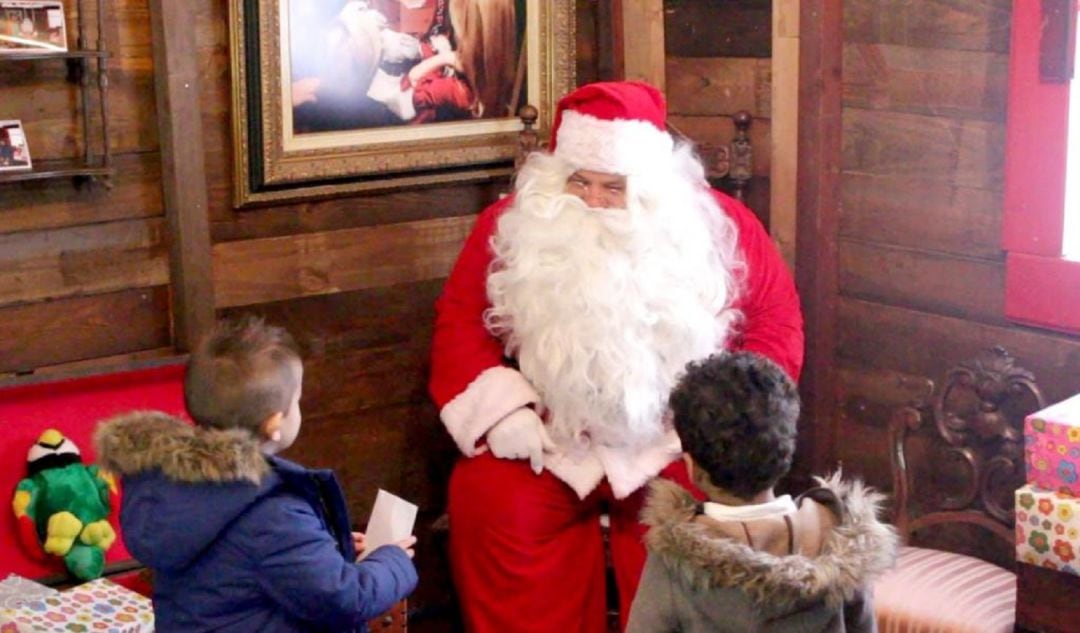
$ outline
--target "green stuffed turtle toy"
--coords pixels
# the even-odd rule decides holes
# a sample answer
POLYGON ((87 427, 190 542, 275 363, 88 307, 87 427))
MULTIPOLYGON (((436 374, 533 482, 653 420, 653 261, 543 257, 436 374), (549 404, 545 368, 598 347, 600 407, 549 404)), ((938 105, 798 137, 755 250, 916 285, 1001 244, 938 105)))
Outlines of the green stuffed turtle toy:
POLYGON ((85 466, 77 446, 56 429, 47 429, 29 450, 27 460, 27 477, 18 483, 13 501, 13 508, 19 524, 19 535, 29 552, 60 557, 72 575, 84 580, 99 578, 103 571, 105 554, 116 539, 116 534, 107 519, 110 511, 110 495, 115 489, 112 479, 95 465, 85 466))

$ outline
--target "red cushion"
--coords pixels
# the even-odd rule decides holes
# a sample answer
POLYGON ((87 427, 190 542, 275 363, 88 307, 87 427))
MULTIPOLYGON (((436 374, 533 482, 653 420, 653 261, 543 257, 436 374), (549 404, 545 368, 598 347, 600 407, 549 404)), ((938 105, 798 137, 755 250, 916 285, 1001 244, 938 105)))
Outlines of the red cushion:
POLYGON ((880 633, 898 633, 917 631, 923 633, 946 632, 962 632, 981 633, 1012 632, 1014 628, 1016 597, 1016 579, 1014 574, 1000 567, 973 557, 930 549, 903 546, 895 569, 879 580, 874 587, 874 603, 880 633))
MULTIPOLYGON (((154 409, 186 417, 182 394, 183 363, 170 363, 151 368, 92 376, 35 382, 0 389, 0 507, 4 516, 0 520, 0 569, 31 578, 40 578, 63 572, 63 565, 57 557, 45 561, 35 560, 20 546, 16 534, 16 521, 10 503, 18 482, 25 477, 27 452, 45 428, 56 428, 80 448, 84 462, 90 465, 95 459, 91 437, 97 421, 115 414, 136 409, 154 409)), ((110 519, 120 538, 107 553, 106 562, 112 563, 131 559, 119 534, 118 508, 113 507, 110 519)))

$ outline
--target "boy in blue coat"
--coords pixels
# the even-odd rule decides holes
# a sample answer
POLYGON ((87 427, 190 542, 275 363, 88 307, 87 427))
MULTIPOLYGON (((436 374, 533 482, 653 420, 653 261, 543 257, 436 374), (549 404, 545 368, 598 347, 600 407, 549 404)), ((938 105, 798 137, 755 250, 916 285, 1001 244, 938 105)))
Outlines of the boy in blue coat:
POLYGON ((352 532, 342 491, 332 471, 308 469, 273 455, 294 443, 301 425, 300 400, 303 368, 295 342, 285 330, 265 325, 261 320, 247 319, 237 323, 221 323, 193 353, 188 364, 184 387, 186 404, 195 426, 159 412, 136 412, 118 416, 99 427, 95 440, 100 465, 122 476, 124 487, 120 527, 131 554, 154 571, 154 605, 157 631, 364 631, 367 620, 385 611, 412 592, 418 579, 411 557, 414 538, 375 550, 361 562, 354 562, 364 537, 352 532))

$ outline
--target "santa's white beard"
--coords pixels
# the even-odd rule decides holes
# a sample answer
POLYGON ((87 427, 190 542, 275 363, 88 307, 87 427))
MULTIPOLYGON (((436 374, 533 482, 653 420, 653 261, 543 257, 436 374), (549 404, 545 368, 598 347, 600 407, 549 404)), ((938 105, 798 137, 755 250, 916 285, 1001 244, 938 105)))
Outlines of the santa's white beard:
POLYGON ((569 169, 552 156, 538 155, 522 171, 515 203, 500 219, 493 246, 496 255, 486 288, 493 307, 485 314, 488 327, 505 341, 507 352, 517 358, 521 372, 541 394, 553 438, 564 445, 586 434, 594 441, 611 446, 642 446, 662 434, 668 394, 688 361, 704 358, 722 347, 739 314, 730 307, 736 294, 737 262, 734 226, 717 208, 711 195, 691 177, 672 175, 666 182, 649 184, 663 195, 651 196, 628 183, 628 209, 591 209, 575 196, 563 193, 569 169), (662 198, 664 206, 649 201, 662 198))

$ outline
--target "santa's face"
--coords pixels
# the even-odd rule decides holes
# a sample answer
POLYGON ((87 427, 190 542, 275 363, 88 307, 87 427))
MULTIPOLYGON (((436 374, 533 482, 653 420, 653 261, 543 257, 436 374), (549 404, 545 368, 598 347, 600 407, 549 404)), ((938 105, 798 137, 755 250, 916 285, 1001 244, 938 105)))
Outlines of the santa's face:
POLYGON ((627 205, 626 195, 627 187, 627 177, 623 175, 613 174, 587 170, 578 170, 569 176, 566 183, 565 192, 577 196, 589 207, 611 209, 625 209, 627 205))
POLYGON ((725 340, 730 320, 724 313, 734 288, 711 233, 694 186, 673 176, 661 205, 644 203, 624 176, 560 168, 553 158, 539 159, 523 168, 514 205, 501 216, 493 245, 495 262, 486 287, 492 305, 485 318, 490 329, 504 340, 508 353, 517 357, 521 371, 542 396, 552 436, 563 443, 585 437, 607 444, 642 444, 661 434, 667 394, 686 363, 714 352, 725 340))

